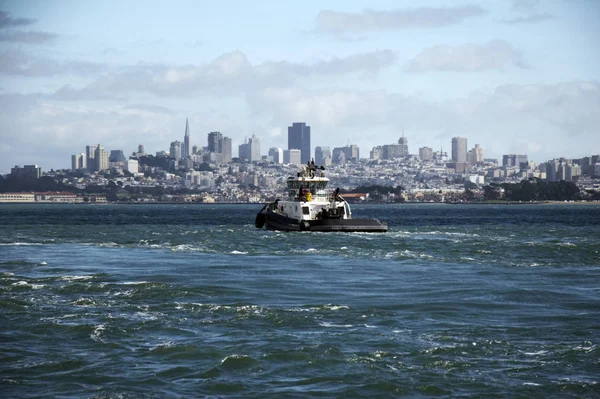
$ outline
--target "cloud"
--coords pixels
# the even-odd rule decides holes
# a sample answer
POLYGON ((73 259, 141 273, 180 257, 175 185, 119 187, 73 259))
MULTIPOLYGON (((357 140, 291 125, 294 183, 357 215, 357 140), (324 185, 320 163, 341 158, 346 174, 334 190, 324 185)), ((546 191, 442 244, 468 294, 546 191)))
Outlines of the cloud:
POLYGON ((509 24, 525 24, 542 22, 550 20, 554 18, 554 16, 548 13, 535 13, 537 14, 532 14, 525 17, 520 17, 504 21, 504 23, 509 24))
POLYGON ((0 33, 0 41, 7 42, 15 43, 36 45, 49 44, 53 43, 58 37, 58 35, 52 33, 36 31, 8 31, 0 33))
POLYGON ((145 112, 147 113, 158 114, 175 115, 175 112, 171 109, 163 106, 147 104, 134 104, 123 107, 123 109, 128 110, 132 110, 138 112, 145 112))
POLYGON ((411 9, 382 11, 367 9, 359 13, 342 12, 327 10, 321 11, 317 17, 317 31, 340 35, 347 33, 357 33, 371 31, 386 31, 410 28, 428 28, 437 27, 460 23, 469 18, 485 15, 486 11, 481 7, 474 5, 467 5, 462 7, 440 8, 423 7, 411 9))
POLYGON ((538 8, 540 1, 538 0, 513 0, 513 4, 512 7, 513 11, 518 12, 531 12, 538 8))
POLYGON ((409 72, 444 71, 461 72, 475 72, 487 70, 502 70, 505 66, 510 65, 520 68, 526 68, 528 67, 523 58, 521 52, 517 50, 510 44, 502 40, 493 40, 483 45, 469 44, 458 46, 440 45, 424 49, 413 59, 408 64, 405 69, 409 72))
POLYGON ((299 88, 268 88, 248 97, 248 104, 257 116, 268 116, 268 125, 264 130, 289 125, 290 121, 305 121, 312 126, 314 145, 342 146, 348 144, 339 137, 349 138, 359 145, 364 155, 374 146, 396 142, 400 134, 400 125, 405 127, 412 154, 422 145, 437 146, 441 141, 445 149, 450 143, 451 137, 458 135, 467 137, 470 147, 477 143, 483 147, 487 156, 501 157, 504 153, 526 151, 532 160, 541 161, 561 156, 578 157, 596 151, 599 143, 597 135, 600 124, 600 82, 564 82, 559 84, 504 85, 487 94, 479 93, 463 98, 456 98, 438 102, 428 101, 417 97, 382 91, 328 90, 307 90, 299 88))
POLYGON ((57 99, 67 100, 92 99, 106 99, 125 96, 130 93, 150 93, 159 97, 187 97, 197 95, 226 96, 235 96, 269 87, 282 87, 291 85, 300 79, 308 77, 327 77, 357 73, 369 76, 378 73, 381 69, 389 67, 397 60, 395 54, 389 50, 380 50, 372 52, 356 54, 309 64, 269 61, 255 65, 251 64, 244 53, 238 51, 223 54, 207 64, 197 65, 173 66, 162 64, 140 64, 128 66, 104 74, 83 88, 64 87, 55 94, 57 99))
POLYGON ((30 25, 36 22, 36 19, 22 18, 14 18, 10 16, 10 14, 4 11, 0 11, 0 29, 19 26, 23 26, 30 25))
POLYGON ((40 57, 18 50, 7 50, 0 54, 0 74, 33 77, 45 77, 65 74, 82 75, 94 75, 104 71, 106 67, 105 65, 96 63, 72 60, 59 62, 48 58, 40 57))

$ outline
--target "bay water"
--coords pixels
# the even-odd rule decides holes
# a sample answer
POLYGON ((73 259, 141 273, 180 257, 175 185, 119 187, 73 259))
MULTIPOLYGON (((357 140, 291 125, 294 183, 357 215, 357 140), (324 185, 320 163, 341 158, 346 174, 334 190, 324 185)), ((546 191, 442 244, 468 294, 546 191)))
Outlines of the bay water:
POLYGON ((390 397, 600 397, 600 205, 549 204, 537 205, 354 205, 354 217, 377 217, 389 223, 389 233, 289 233, 256 229, 253 220, 261 205, 0 205, 0 394, 4 397, 35 398, 166 398, 199 397, 221 398, 390 397))

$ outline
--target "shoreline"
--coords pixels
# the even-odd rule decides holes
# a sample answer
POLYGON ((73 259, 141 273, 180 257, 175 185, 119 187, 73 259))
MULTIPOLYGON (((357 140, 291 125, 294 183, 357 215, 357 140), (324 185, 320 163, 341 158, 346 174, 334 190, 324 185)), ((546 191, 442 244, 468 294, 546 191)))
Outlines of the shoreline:
MULTIPOLYGON (((552 201, 535 201, 531 202, 513 201, 470 202, 400 202, 351 202, 350 205, 375 205, 379 206, 388 205, 600 205, 600 200, 586 201, 552 201)), ((212 203, 194 202, 170 202, 166 201, 154 202, 123 202, 87 203, 63 202, 45 202, 38 201, 34 202, 0 202, 0 206, 5 205, 69 205, 94 206, 117 205, 198 205, 202 206, 217 205, 264 205, 266 202, 216 202, 212 203)))

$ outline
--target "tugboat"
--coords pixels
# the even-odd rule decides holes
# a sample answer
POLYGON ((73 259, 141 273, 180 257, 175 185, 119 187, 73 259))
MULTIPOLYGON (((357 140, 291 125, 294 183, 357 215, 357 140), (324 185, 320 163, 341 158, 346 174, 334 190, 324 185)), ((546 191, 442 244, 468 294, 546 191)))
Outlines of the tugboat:
POLYGON ((323 174, 324 167, 316 167, 313 160, 300 172, 296 176, 292 176, 287 179, 288 199, 284 200, 277 199, 273 202, 265 204, 256 217, 254 225, 258 228, 265 227, 272 230, 289 231, 344 232, 387 232, 388 228, 387 223, 373 218, 353 218, 349 203, 339 194, 339 188, 332 191, 327 191, 328 178, 323 174))

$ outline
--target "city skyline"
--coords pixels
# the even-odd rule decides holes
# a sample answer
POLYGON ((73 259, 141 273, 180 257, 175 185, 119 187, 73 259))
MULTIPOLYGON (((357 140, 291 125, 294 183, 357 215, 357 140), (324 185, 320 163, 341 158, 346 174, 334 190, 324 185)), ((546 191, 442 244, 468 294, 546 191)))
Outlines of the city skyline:
POLYGON ((212 4, 178 1, 149 1, 141 8, 136 2, 10 1, 0 4, 0 171, 7 173, 14 165, 41 164, 45 170, 68 168, 72 154, 78 154, 88 145, 101 143, 107 151, 121 149, 128 155, 142 142, 149 153, 166 150, 175 139, 190 151, 182 135, 184 118, 189 118, 190 145, 205 145, 206 134, 217 130, 232 140, 234 149, 253 133, 260 139, 263 156, 272 147, 287 149, 287 127, 299 120, 311 125, 311 152, 317 146, 333 148, 355 143, 365 157, 374 146, 396 143, 404 130, 413 155, 424 146, 449 152, 451 137, 465 137, 484 148, 486 158, 500 159, 505 154, 527 154, 530 160, 538 163, 558 157, 577 158, 600 151, 600 54, 596 41, 600 34, 600 4, 591 0, 542 2, 530 0, 500 2, 427 0, 420 2, 382 0, 376 2, 350 1, 287 3, 230 1, 212 4))

